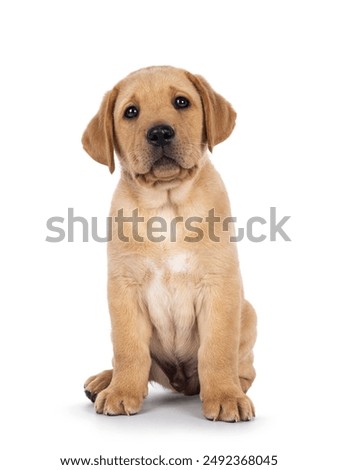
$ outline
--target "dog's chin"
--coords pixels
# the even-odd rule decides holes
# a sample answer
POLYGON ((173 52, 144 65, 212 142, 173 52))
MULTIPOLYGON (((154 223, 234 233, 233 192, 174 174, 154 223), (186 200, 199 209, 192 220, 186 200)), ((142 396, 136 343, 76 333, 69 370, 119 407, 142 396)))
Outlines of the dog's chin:
POLYGON ((176 186, 185 180, 190 179, 195 175, 198 166, 194 166, 190 168, 185 168, 180 165, 174 160, 168 157, 164 156, 152 164, 150 171, 144 174, 137 174, 136 177, 140 184, 150 186, 154 186, 159 185, 167 187, 172 187, 176 186))
POLYGON ((165 156, 163 156, 153 164, 151 170, 154 176, 160 180, 164 180, 167 181, 177 177, 181 170, 180 165, 174 160, 165 156))

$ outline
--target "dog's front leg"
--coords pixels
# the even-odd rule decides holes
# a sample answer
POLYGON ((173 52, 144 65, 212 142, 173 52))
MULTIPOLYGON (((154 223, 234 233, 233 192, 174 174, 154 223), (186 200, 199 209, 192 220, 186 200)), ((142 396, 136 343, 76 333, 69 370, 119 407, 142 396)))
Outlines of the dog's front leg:
POLYGON ((203 414, 207 419, 231 422, 251 420, 254 415, 254 409, 251 401, 243 392, 240 385, 238 370, 240 335, 241 309, 241 288, 239 283, 230 281, 225 284, 206 288, 203 305, 198 317, 198 324, 200 339, 200 347, 198 355, 198 370, 201 387, 201 399, 203 403, 203 414))
POLYGON ((110 385, 98 394, 95 403, 96 412, 108 415, 119 415, 123 414, 130 415, 137 413, 140 409, 147 392, 151 361, 149 347, 151 332, 151 325, 146 313, 141 307, 139 303, 140 298, 137 291, 137 287, 132 283, 114 278, 108 282, 108 291, 109 307, 112 325, 112 334, 114 354, 112 379, 110 385))

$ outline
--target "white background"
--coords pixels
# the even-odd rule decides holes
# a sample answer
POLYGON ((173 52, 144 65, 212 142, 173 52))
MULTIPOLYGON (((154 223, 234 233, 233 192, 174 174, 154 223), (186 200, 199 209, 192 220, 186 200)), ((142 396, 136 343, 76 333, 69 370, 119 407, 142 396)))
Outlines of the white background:
POLYGON ((1 387, 2 469, 60 469, 59 457, 136 456, 188 456, 201 460, 205 454, 278 454, 278 469, 336 468, 337 389, 336 291, 337 279, 337 195, 336 184, 338 84, 337 61, 337 20, 334 1, 137 1, 83 1, 3 1, 0 8, 1 79, 0 96, 1 130, 1 387), (81 133, 97 109, 105 91, 130 72, 141 67, 167 63, 204 75, 211 84, 233 104, 239 116, 233 135, 213 151, 212 160, 225 180, 239 227, 252 215, 267 217, 271 206, 277 206, 277 217, 292 216, 285 229, 293 241, 253 243, 245 240, 238 245, 247 298, 255 305, 259 319, 256 359, 257 379, 249 393, 257 408, 257 418, 251 423, 228 424, 208 422, 201 417, 199 398, 186 398, 153 389, 140 416, 107 418, 95 414, 81 387, 87 376, 110 367, 111 353, 108 310, 106 304, 106 245, 81 242, 80 231, 74 243, 46 243, 46 220, 53 216, 67 217, 67 207, 73 207, 77 216, 104 218, 108 213, 112 191, 119 177, 87 157, 80 144, 81 133))

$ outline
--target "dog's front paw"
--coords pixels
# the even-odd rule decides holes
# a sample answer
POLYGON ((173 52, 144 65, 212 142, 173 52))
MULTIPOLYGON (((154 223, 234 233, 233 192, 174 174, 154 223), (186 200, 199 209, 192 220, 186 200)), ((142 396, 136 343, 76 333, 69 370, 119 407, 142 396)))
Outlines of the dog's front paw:
POLYGON ((133 415, 139 412, 142 406, 143 401, 145 397, 145 394, 138 394, 134 392, 120 390, 114 386, 110 386, 99 393, 96 398, 95 403, 95 408, 97 413, 111 416, 118 415, 133 415))
POLYGON ((250 421, 255 416, 255 412, 253 404, 250 399, 243 393, 239 392, 238 394, 231 394, 223 393, 216 397, 212 397, 203 399, 203 414, 207 419, 215 421, 235 422, 242 421, 250 421))

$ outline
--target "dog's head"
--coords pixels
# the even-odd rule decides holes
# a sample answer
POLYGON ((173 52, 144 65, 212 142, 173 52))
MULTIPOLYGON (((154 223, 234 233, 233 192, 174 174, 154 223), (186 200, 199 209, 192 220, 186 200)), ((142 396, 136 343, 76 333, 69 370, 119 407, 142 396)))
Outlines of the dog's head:
POLYGON ((194 175, 203 159, 203 155, 207 146, 211 151, 214 146, 224 140, 230 135, 235 124, 236 114, 229 103, 212 89, 208 83, 201 77, 180 69, 162 66, 145 68, 131 74, 121 81, 105 96, 98 112, 90 122, 83 135, 82 141, 84 148, 90 156, 99 162, 108 165, 110 171, 114 172, 114 149, 119 157, 123 169, 135 180, 144 186, 165 183, 176 183, 194 175))

